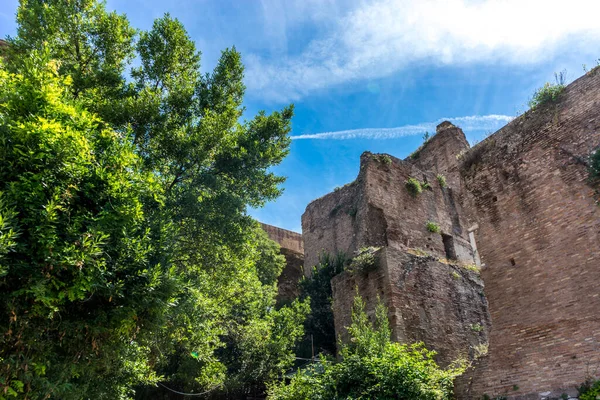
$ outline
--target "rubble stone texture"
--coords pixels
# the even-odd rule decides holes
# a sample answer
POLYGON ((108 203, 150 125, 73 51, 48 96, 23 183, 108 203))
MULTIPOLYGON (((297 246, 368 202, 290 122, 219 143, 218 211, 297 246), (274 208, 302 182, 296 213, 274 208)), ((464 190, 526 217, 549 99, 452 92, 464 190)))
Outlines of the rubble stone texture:
POLYGON ((587 161, 591 153, 600 146, 600 73, 597 68, 568 86, 556 104, 545 104, 517 118, 471 150, 461 130, 446 121, 438 126, 436 135, 407 160, 368 153, 362 155, 357 180, 309 204, 302 218, 306 273, 318 262, 319 254, 342 252, 351 255, 367 245, 379 247, 377 268, 365 274, 344 272, 333 279, 336 332, 344 337, 354 294, 357 287, 371 313, 378 297, 387 305, 395 339, 402 342, 423 341, 428 347, 438 351, 442 364, 466 353, 471 360, 489 337, 489 352, 474 362, 474 367, 457 382, 457 397, 476 400, 483 396, 522 399, 552 398, 555 393, 577 394, 574 389, 591 375, 600 373, 600 211, 597 189, 588 182, 587 161), (415 196, 408 191, 405 182, 412 177, 432 187, 415 196), (482 262, 482 283, 475 273, 463 267, 482 262), (441 233, 431 233, 426 229, 427 220, 440 225, 441 233), (441 187, 435 177, 443 174, 449 186, 441 187))

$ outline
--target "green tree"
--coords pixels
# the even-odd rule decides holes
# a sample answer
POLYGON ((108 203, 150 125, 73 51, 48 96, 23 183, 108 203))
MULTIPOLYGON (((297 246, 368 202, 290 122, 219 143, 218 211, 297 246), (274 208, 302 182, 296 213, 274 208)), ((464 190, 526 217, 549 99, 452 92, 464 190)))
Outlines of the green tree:
POLYGON ((137 381, 153 382, 157 379, 146 360, 150 350, 138 331, 156 328, 155 313, 163 313, 173 282, 163 265, 147 263, 153 246, 148 235, 142 201, 162 203, 158 183, 152 175, 140 171, 140 161, 127 137, 116 132, 68 97, 65 89, 70 87, 70 78, 58 76, 56 63, 48 63, 44 56, 34 52, 22 62, 23 74, 10 74, 0 67, 0 196, 0 213, 3 221, 1 297, 0 384, 26 394, 30 398, 78 398, 81 393, 94 393, 98 378, 107 382, 104 398, 118 398, 126 395, 128 386, 137 381))
MULTIPOLYGON (((310 345, 314 346, 315 353, 323 353, 331 355, 336 355, 336 342, 334 320, 332 305, 332 294, 331 279, 336 275, 342 272, 348 260, 344 254, 340 253, 334 256, 325 253, 320 256, 319 264, 312 269, 311 276, 303 278, 300 283, 301 293, 300 297, 303 299, 310 299, 310 306, 311 310, 305 322, 305 330, 307 335, 312 337, 310 345)), ((302 348, 300 351, 304 357, 308 357, 312 356, 312 349, 308 349, 302 348)))
POLYGON ((465 370, 461 363, 444 370, 440 369, 433 359, 435 353, 425 349, 421 343, 409 346, 391 342, 386 308, 380 304, 377 306, 375 322, 371 324, 364 310, 364 302, 357 295, 354 305, 351 325, 348 329, 350 336, 349 344, 343 345, 340 352, 341 361, 326 360, 297 372, 288 384, 283 382, 270 386, 269 398, 275 400, 342 399, 361 399, 442 400, 452 398, 453 380, 465 370))
POLYGON ((10 40, 10 56, 0 70, 0 325, 4 334, 0 340, 0 397, 12 393, 34 399, 129 398, 135 386, 138 393, 151 392, 155 383, 186 392, 239 393, 260 388, 263 382, 281 374, 292 361, 294 343, 302 333, 302 321, 307 312, 307 302, 297 302, 282 310, 274 310, 275 282, 284 262, 255 222, 245 213, 248 205, 257 207, 279 195, 282 179, 268 171, 287 155, 293 107, 242 121, 244 88, 242 59, 236 49, 226 49, 213 73, 201 74, 199 54, 180 22, 167 15, 155 21, 151 31, 136 33, 125 17, 106 11, 104 4, 93 0, 47 1, 22 0, 17 14, 18 36, 10 40), (128 83, 124 75, 136 55, 141 61, 128 83))

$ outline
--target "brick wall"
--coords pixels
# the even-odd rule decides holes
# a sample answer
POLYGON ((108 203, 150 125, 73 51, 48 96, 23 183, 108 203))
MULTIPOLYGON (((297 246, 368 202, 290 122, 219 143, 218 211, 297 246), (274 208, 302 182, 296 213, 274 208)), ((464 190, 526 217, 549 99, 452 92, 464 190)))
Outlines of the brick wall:
POLYGON ((355 273, 343 272, 332 279, 336 332, 344 341, 348 339, 346 327, 350 325, 353 300, 357 290, 367 306, 367 315, 372 316, 379 298, 388 309, 388 314, 393 340, 404 343, 424 342, 428 349, 437 351, 436 359, 443 367, 460 358, 474 359, 476 346, 487 343, 490 321, 483 289, 483 282, 477 273, 464 268, 439 262, 437 257, 413 255, 388 246, 377 253, 378 267, 373 271, 366 273, 355 273))
POLYGON ((270 239, 276 242, 280 245, 280 251, 287 261, 281 274, 278 279, 278 291, 277 300, 280 304, 290 302, 299 296, 300 292, 298 283, 303 275, 302 271, 304 260, 304 253, 302 235, 295 232, 276 227, 268 224, 261 223, 261 228, 266 232, 270 239))
POLYGON ((464 155, 461 167, 466 199, 471 205, 472 217, 478 220, 477 243, 485 266, 482 270, 493 326, 490 337, 489 354, 474 371, 459 382, 459 389, 465 398, 478 398, 482 395, 522 395, 537 399, 540 392, 572 388, 583 382, 588 375, 600 372, 600 211, 593 190, 587 183, 586 159, 593 149, 600 146, 600 73, 591 73, 571 84, 563 95, 559 104, 543 106, 518 118, 464 155))

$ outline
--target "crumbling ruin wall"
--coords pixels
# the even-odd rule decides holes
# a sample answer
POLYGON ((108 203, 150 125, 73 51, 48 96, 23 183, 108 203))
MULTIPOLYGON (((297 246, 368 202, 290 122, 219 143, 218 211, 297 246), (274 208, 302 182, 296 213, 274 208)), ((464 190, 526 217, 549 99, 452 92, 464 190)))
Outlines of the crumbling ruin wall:
MULTIPOLYGON (((318 254, 324 251, 332 253, 340 251, 351 257, 363 247, 382 247, 377 253, 380 260, 376 270, 366 273, 343 272, 332 280, 336 335, 346 338, 346 326, 350 324, 353 299, 356 285, 366 303, 368 312, 372 313, 379 298, 388 308, 391 328, 395 339, 407 343, 423 341, 428 348, 438 351, 438 359, 444 366, 459 358, 474 358, 474 349, 486 344, 489 327, 489 317, 482 284, 474 272, 463 267, 473 268, 475 257, 469 238, 469 222, 464 217, 461 202, 452 188, 441 185, 436 178, 436 173, 422 170, 413 163, 385 155, 366 152, 361 156, 359 175, 354 182, 309 204, 302 218, 305 253, 305 270, 316 263, 318 254), (419 180, 425 187, 419 195, 408 190, 406 183, 411 178, 419 180), (440 232, 432 232, 427 229, 427 222, 433 222, 439 226, 440 232)), ((444 148, 443 142, 433 140, 423 149, 426 159, 428 146, 444 148)), ((449 134, 458 136, 465 142, 463 132, 454 128, 449 134)), ((454 154, 446 165, 456 167, 456 158, 454 154)), ((446 130, 449 126, 442 124, 440 128, 446 130)), ((454 144, 460 140, 447 140, 454 144)))
POLYGON ((584 76, 568 86, 557 104, 543 105, 517 118, 463 156, 461 168, 466 198, 479 227, 476 233, 478 246, 485 266, 482 271, 493 324, 488 355, 458 384, 464 398, 524 395, 537 399, 541 393, 551 390, 561 392, 578 386, 591 374, 600 374, 600 210, 592 188, 588 183, 587 159, 600 144, 600 70, 584 76))
POLYGON ((348 338, 346 328, 351 322, 351 314, 347 311, 352 309, 353 299, 357 291, 367 305, 367 314, 372 318, 379 298, 387 308, 393 340, 403 343, 425 342, 428 349, 437 351, 436 360, 444 367, 458 359, 474 359, 477 352, 486 347, 490 321, 483 289, 483 283, 477 272, 458 266, 440 262, 438 258, 433 256, 414 255, 400 250, 388 247, 380 250, 377 254, 377 268, 367 273, 357 273, 343 272, 332 279, 336 331, 345 342, 348 338))
POLYGON ((266 232, 270 239, 276 242, 280 245, 280 252, 286 258, 286 263, 282 272, 278 278, 278 291, 277 300, 279 304, 290 302, 297 298, 300 294, 299 282, 303 275, 304 253, 302 235, 292 231, 261 223, 261 228, 266 232))

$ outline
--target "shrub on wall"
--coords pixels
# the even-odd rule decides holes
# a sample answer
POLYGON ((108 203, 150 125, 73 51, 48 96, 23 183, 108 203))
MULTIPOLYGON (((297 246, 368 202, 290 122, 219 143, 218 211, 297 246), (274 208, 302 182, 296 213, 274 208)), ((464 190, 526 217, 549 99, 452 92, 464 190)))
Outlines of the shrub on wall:
POLYGON ((580 387, 579 392, 579 400, 595 400, 600 398, 600 379, 594 383, 590 381, 585 383, 580 387))
POLYGON ((420 182, 416 179, 411 177, 407 180, 405 184, 407 189, 411 195, 415 197, 421 193, 422 193, 422 187, 420 182))
POLYGON ((436 223, 432 221, 428 221, 426 224, 426 227, 429 232, 434 233, 440 233, 441 229, 439 225, 436 223))
POLYGON ((375 257, 375 253, 381 248, 373 247, 368 247, 366 248, 361 248, 353 259, 348 267, 348 271, 352 273, 364 273, 373 270, 377 265, 375 257))
POLYGON ((446 179, 444 175, 438 174, 436 177, 441 187, 446 187, 447 185, 446 179))
POLYGON ((534 109, 540 105, 548 103, 553 103, 557 101, 560 95, 565 89, 566 71, 563 71, 559 73, 555 73, 555 79, 556 83, 553 84, 548 82, 543 86, 535 91, 532 98, 528 104, 531 109, 534 109))

